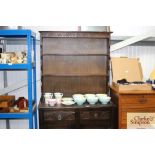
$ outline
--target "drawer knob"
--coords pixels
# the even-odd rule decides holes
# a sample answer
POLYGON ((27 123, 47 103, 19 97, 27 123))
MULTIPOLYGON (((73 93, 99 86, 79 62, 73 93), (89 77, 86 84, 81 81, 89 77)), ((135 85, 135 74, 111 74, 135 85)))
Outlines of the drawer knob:
POLYGON ((147 102, 147 99, 139 99, 139 103, 142 103, 143 104, 147 102))
POLYGON ((62 120, 62 117, 60 113, 58 116, 58 119, 59 121, 62 120))

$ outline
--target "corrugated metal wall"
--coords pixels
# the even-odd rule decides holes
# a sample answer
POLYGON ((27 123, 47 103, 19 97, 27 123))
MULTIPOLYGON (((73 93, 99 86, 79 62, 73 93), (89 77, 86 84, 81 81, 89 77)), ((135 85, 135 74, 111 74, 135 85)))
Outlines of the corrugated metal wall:
POLYGON ((139 58, 142 65, 143 73, 144 80, 147 80, 149 77, 150 73, 155 67, 155 46, 130 46, 123 48, 111 53, 111 57, 116 57, 125 56, 133 58, 139 58))

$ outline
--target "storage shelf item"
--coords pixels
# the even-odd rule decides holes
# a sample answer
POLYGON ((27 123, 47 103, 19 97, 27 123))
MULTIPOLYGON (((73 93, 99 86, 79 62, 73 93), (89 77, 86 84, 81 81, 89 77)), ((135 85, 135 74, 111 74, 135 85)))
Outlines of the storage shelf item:
POLYGON ((30 30, 0 30, 0 40, 6 40, 10 38, 13 39, 20 38, 21 40, 26 39, 27 53, 27 63, 17 64, 0 64, 0 71, 6 70, 7 71, 21 70, 25 70, 27 71, 28 95, 28 112, 14 113, 0 113, 0 119, 28 119, 29 121, 29 128, 31 129, 35 128, 36 129, 38 128, 37 119, 37 99, 36 80, 36 38, 35 33, 34 33, 30 30), (32 63, 32 61, 33 53, 34 51, 34 59, 32 63), (33 122, 33 118, 34 116, 34 120, 33 122))
MULTIPOLYGON (((13 118, 17 119, 15 118, 24 119, 29 119, 31 116, 32 115, 28 112, 22 112, 18 113, 1 113, 0 116, 1 119, 7 119, 5 118, 10 119, 15 119, 13 118)), ((33 105, 33 111, 32 109, 33 113, 34 115, 36 111, 37 110, 36 105, 33 105)))

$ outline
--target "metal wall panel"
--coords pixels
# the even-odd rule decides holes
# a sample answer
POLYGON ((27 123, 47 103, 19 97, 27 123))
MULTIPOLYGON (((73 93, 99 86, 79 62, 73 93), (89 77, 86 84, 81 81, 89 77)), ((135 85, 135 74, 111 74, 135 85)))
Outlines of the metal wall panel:
POLYGON ((129 46, 124 48, 123 48, 111 53, 111 57, 119 57, 124 56, 132 58, 139 58, 140 61, 142 65, 143 73, 143 79, 146 80, 149 78, 150 73, 155 67, 155 46, 129 46))

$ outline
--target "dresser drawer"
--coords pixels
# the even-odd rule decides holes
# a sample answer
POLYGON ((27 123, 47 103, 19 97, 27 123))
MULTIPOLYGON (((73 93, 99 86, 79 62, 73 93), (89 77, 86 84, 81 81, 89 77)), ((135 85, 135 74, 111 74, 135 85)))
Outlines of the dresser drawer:
POLYGON ((155 107, 155 95, 122 95, 120 99, 120 101, 122 108, 141 108, 141 107, 145 108, 149 108, 153 107, 151 108, 155 107))
POLYGON ((45 111, 44 114, 44 120, 47 121, 74 121, 75 119, 75 112, 73 111, 45 111))
POLYGON ((128 124, 124 123, 122 124, 121 124, 120 128, 123 129, 127 129, 127 125, 128 124))
POLYGON ((110 111, 81 111, 80 114, 80 119, 83 120, 101 120, 110 119, 110 111))
POLYGON ((73 121, 68 121, 60 122, 62 121, 58 122, 60 121, 55 121, 51 122, 45 121, 44 126, 43 128, 46 129, 76 129, 77 127, 76 128, 76 123, 73 121))
POLYGON ((109 120, 81 120, 80 123, 81 128, 86 129, 108 129, 112 128, 111 121, 109 120))

